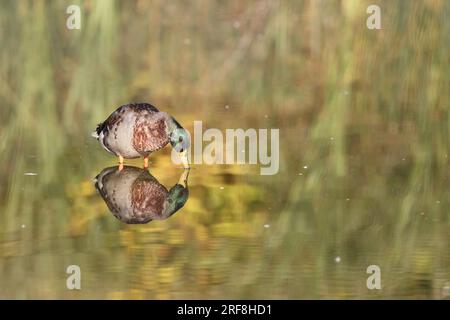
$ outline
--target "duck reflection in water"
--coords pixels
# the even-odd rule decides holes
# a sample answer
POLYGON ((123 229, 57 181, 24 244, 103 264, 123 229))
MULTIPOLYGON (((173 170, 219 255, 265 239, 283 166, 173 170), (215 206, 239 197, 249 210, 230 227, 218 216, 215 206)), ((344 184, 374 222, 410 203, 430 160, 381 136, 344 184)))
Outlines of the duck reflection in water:
POLYGON ((143 169, 131 166, 124 166, 122 170, 117 167, 106 168, 94 178, 96 188, 106 203, 113 215, 121 221, 128 224, 142 224, 147 223, 153 220, 165 220, 183 207, 187 200, 189 195, 187 184, 189 170, 185 170, 181 176, 178 183, 168 191, 156 178, 151 175, 147 169, 143 169))

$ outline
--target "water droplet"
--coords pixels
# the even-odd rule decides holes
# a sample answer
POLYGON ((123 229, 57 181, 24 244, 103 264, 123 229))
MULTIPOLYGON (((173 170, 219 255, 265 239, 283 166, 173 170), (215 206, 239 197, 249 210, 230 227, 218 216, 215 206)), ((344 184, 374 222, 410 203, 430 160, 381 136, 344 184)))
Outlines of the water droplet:
POLYGON ((305 165, 305 166, 302 167, 305 169, 307 169, 309 167, 305 165))
POLYGON ((335 259, 336 264, 337 263, 340 263, 341 261, 340 255, 339 257, 338 255, 335 259))
POLYGON ((222 186, 219 188, 222 190, 225 188, 222 186))
POLYGON ((269 224, 265 224, 264 227, 265 228, 269 228, 271 226, 269 224))
POLYGON ((23 224, 21 226, 22 229, 26 228, 26 226, 27 225, 23 224))
POLYGON ((225 105, 225 109, 229 109, 230 108, 229 105, 225 105))
POLYGON ((23 174, 26 176, 36 176, 39 174, 32 172, 27 172, 23 174))

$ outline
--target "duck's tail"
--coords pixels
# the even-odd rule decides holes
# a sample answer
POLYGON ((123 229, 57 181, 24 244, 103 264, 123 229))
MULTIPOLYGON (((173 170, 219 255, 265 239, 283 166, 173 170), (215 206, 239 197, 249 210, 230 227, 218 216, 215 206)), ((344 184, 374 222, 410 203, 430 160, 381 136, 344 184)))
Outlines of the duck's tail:
POLYGON ((103 122, 98 124, 96 129, 95 131, 91 133, 91 136, 97 139, 100 137, 100 133, 105 129, 105 122, 103 122))

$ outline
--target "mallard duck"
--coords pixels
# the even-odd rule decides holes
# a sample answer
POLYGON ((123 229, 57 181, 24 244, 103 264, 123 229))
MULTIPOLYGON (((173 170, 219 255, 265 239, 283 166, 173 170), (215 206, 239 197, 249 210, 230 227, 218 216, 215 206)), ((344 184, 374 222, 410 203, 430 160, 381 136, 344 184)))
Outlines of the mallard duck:
POLYGON ((147 223, 153 220, 164 220, 171 216, 181 208, 187 201, 189 194, 187 186, 188 170, 184 170, 177 184, 168 190, 154 177, 150 174, 148 170, 130 166, 124 166, 121 170, 118 166, 114 167, 106 168, 99 173, 94 180, 96 188, 115 217, 121 221, 128 224, 142 224, 147 223))
POLYGON ((186 152, 190 145, 188 132, 169 114, 160 111, 152 105, 147 103, 133 103, 121 106, 116 110, 104 121, 97 126, 96 130, 92 134, 100 143, 105 150, 112 154, 118 156, 120 167, 123 167, 124 158, 128 159, 142 157, 144 158, 144 168, 148 168, 148 158, 151 153, 164 147, 170 142, 171 146, 180 154, 185 169, 189 167, 186 152))

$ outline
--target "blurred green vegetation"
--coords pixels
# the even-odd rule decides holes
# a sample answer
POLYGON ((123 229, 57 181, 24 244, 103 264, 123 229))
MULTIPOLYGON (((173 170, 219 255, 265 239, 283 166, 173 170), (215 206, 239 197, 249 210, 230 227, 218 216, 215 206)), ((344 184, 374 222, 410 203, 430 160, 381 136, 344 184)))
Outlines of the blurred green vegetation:
MULTIPOLYGON (((442 0, 412 1, 307 0, 215 1, 11 1, 0 2, 0 298, 423 298, 443 299, 450 286, 449 206, 450 46, 450 2, 442 0), (280 128, 280 174, 260 177, 252 166, 195 166, 189 178, 190 197, 185 207, 168 220, 141 225, 123 225, 110 214, 90 181, 98 172, 116 162, 89 136, 95 125, 121 104, 134 101, 147 101, 172 114, 190 130, 193 120, 202 120, 207 128, 280 128), (65 289, 66 266, 77 263, 82 269, 82 290, 76 292, 65 289), (382 267, 382 291, 366 289, 366 267, 374 263, 382 267), (82 30, 67 30, 65 9, 72 3, 82 7, 82 30), (376 3, 381 7, 382 30, 366 29, 367 5, 376 3)), ((152 157, 152 174, 168 187, 179 179, 166 150, 152 157)))

